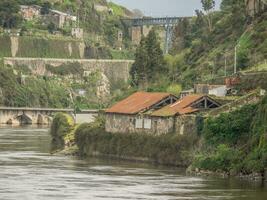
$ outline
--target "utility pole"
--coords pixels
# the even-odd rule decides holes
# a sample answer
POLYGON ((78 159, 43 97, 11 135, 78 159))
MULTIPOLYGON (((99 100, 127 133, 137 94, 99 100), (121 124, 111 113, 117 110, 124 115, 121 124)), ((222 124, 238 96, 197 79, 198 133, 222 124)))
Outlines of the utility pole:
POLYGON ((235 48, 234 52, 235 51, 234 55, 235 53, 234 64, 234 74, 238 73, 237 72, 237 61, 238 57, 237 54, 237 50, 239 46, 239 45, 238 43, 235 47, 235 48))
POLYGON ((224 69, 225 73, 225 78, 227 75, 227 58, 225 53, 225 65, 224 69))
POLYGON ((234 65, 234 74, 236 74, 237 68, 237 44, 235 47, 235 52, 234 65))

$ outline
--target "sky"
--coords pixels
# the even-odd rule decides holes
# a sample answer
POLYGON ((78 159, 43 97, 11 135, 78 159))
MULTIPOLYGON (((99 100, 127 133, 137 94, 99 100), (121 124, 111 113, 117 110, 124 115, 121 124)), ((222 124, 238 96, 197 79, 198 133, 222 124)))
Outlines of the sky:
MULTIPOLYGON (((122 5, 132 10, 133 9, 138 9, 142 11, 146 16, 155 16, 159 17, 172 16, 190 16, 194 15, 196 9, 201 9, 201 0, 108 0, 121 5, 122 5)), ((215 0, 216 2, 216 9, 219 9, 219 7, 221 0, 215 0)))

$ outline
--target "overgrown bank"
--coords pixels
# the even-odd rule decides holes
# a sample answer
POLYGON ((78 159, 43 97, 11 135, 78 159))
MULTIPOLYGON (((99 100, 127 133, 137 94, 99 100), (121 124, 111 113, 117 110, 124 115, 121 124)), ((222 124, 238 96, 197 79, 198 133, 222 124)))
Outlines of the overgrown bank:
POLYGON ((206 119, 203 123, 202 135, 182 135, 174 134, 158 135, 119 133, 114 134, 105 132, 104 125, 104 119, 99 117, 94 123, 78 125, 78 127, 71 123, 67 123, 67 118, 63 116, 59 116, 55 117, 51 131, 54 138, 60 135, 59 140, 61 145, 61 149, 70 144, 77 145, 79 154, 86 157, 97 156, 101 156, 113 158, 148 162, 160 164, 188 167, 192 171, 197 172, 222 174, 226 176, 237 176, 248 177, 252 179, 261 179, 265 176, 267 165, 267 96, 265 96, 260 103, 246 105, 239 109, 228 113, 222 113, 220 116, 206 119))
POLYGON ((221 173, 227 176, 236 176, 247 177, 253 179, 261 179, 264 175, 267 165, 267 96, 265 96, 261 102, 255 105, 247 105, 238 110, 228 113, 221 114, 219 117, 207 119, 204 124, 203 135, 203 143, 191 167, 193 171, 212 172, 221 173))
MULTIPOLYGON (((121 133, 114 134, 105 132, 104 127, 104 119, 99 118, 93 123, 80 125, 76 130, 74 134, 75 139, 75 143, 78 147, 80 155, 85 157, 98 156, 137 161, 177 166, 186 167, 192 162, 193 154, 192 155, 193 149, 198 140, 198 136, 183 136, 175 134, 170 134, 157 136, 145 134, 121 133)), ((68 131, 69 127, 66 123, 66 119, 63 117, 56 117, 54 121, 58 126, 52 126, 51 133, 52 131, 52 136, 56 138, 57 133, 68 131), (60 125, 58 120, 63 120, 60 125), (65 126, 67 128, 61 128, 65 126)), ((60 144, 67 143, 62 141, 63 135, 59 141, 60 144)))

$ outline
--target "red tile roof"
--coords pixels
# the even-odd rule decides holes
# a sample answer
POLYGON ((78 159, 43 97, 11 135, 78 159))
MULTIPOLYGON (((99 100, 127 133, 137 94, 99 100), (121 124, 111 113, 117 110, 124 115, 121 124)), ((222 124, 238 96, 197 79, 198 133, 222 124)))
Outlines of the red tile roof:
POLYGON ((179 115, 185 114, 189 114, 197 111, 199 110, 190 106, 191 105, 195 102, 205 96, 201 95, 188 95, 174 103, 170 105, 168 105, 156 111, 151 114, 153 116, 173 116, 177 114, 181 114, 179 115))
POLYGON ((111 113, 130 114, 136 114, 142 111, 144 111, 148 110, 152 106, 158 103, 164 99, 172 95, 169 93, 156 93, 140 92, 136 92, 127 98, 119 102, 110 108, 106 110, 106 113, 111 113))

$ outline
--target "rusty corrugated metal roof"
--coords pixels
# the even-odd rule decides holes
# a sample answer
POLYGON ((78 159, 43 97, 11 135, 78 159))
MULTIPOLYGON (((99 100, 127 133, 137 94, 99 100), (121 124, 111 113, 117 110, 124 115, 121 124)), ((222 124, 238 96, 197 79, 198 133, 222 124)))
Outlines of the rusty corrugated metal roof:
POLYGON ((170 93, 155 93, 141 92, 137 92, 135 93, 123 100, 119 102, 110 108, 106 110, 106 113, 111 113, 130 114, 136 114, 142 111, 144 111, 150 108, 154 105, 158 103, 171 95, 170 93))
POLYGON ((190 106, 191 105, 195 102, 205 96, 203 95, 188 95, 174 103, 170 105, 164 107, 156 111, 151 114, 153 116, 173 116, 177 114, 189 114, 197 111, 199 110, 190 106))

